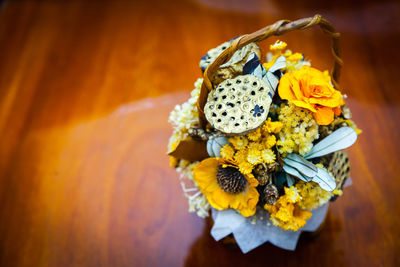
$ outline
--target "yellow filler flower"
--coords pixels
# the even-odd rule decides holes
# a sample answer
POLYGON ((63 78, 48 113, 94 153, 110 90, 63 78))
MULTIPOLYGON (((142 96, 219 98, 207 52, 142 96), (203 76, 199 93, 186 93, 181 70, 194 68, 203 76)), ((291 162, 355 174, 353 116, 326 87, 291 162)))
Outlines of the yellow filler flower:
POLYGON ((285 187, 285 195, 281 196, 275 204, 276 205, 271 205, 265 204, 263 208, 270 212, 270 218, 273 224, 285 230, 297 231, 306 224, 306 220, 312 216, 312 213, 309 211, 301 209, 298 205, 299 201, 301 201, 301 197, 297 189, 293 186, 289 188, 285 187))
POLYGON ((344 105, 341 93, 337 90, 334 89, 330 82, 330 76, 316 69, 309 66, 303 66, 300 70, 284 74, 280 80, 278 91, 280 97, 287 100, 297 106, 311 111, 316 121, 319 125, 329 125, 334 119, 334 114, 339 115, 341 114, 340 106, 344 105))
POLYGON ((248 217, 254 215, 256 210, 256 205, 259 199, 259 194, 256 188, 258 181, 252 174, 243 174, 239 171, 236 162, 218 158, 208 158, 197 164, 193 171, 194 179, 201 192, 205 195, 211 206, 218 210, 222 210, 232 208, 241 213, 244 217, 248 217))

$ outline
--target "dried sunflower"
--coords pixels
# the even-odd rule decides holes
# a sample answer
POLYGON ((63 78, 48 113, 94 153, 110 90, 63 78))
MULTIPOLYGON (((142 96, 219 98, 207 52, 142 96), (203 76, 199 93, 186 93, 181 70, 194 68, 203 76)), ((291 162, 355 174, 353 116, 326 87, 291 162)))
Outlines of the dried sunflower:
POLYGON ((201 162, 195 167, 193 172, 195 181, 197 184, 201 192, 205 195, 211 206, 218 210, 232 208, 241 213, 244 217, 248 217, 254 215, 259 198, 259 194, 256 188, 258 182, 252 174, 244 174, 240 172, 236 163, 236 162, 219 158, 207 158, 201 162))

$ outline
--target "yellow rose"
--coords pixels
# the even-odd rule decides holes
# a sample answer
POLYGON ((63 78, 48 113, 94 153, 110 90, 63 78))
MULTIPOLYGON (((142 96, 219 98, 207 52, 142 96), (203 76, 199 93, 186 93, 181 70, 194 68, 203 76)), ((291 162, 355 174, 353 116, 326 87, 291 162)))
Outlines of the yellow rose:
POLYGON ((309 66, 303 66, 300 70, 284 74, 280 80, 278 90, 279 96, 283 99, 289 100, 290 102, 299 107, 307 109, 311 111, 316 121, 320 125, 329 125, 334 119, 334 114, 339 115, 341 114, 340 106, 344 104, 341 93, 337 90, 334 89, 330 82, 330 77, 322 72, 309 66))

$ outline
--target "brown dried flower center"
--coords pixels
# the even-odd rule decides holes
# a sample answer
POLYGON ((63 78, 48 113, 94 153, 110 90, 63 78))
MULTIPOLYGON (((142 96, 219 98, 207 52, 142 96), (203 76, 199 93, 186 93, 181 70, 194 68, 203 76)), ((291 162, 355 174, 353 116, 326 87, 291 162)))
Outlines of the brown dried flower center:
POLYGON ((243 174, 237 169, 233 167, 228 167, 224 168, 220 166, 219 165, 217 175, 217 179, 218 183, 222 190, 228 193, 236 194, 241 192, 244 191, 247 181, 243 174))

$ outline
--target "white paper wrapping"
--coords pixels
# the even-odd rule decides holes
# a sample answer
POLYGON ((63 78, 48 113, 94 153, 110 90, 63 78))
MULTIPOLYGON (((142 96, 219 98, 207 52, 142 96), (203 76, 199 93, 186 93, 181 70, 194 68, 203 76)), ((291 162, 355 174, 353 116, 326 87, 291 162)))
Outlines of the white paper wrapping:
POLYGON ((216 241, 218 241, 232 233, 238 245, 243 253, 246 253, 266 242, 269 242, 281 248, 288 250, 295 250, 300 235, 302 231, 312 232, 318 229, 318 228, 324 220, 326 216, 329 204, 325 204, 319 208, 312 211, 313 214, 304 227, 297 231, 286 231, 272 224, 269 220, 269 216, 268 212, 262 209, 258 210, 256 214, 257 218, 255 222, 253 217, 245 218, 235 211, 231 209, 219 211, 215 209, 212 209, 212 216, 214 220, 214 224, 211 230, 211 234, 216 241))
MULTIPOLYGON (((229 209, 220 211, 213 208, 211 210, 214 223, 210 233, 217 242, 232 233, 238 245, 244 254, 263 244, 269 242, 278 247, 288 250, 295 250, 299 238, 302 231, 311 232, 316 231, 325 219, 329 205, 329 201, 328 203, 312 211, 312 218, 308 219, 306 225, 297 231, 286 231, 272 224, 269 219, 269 213, 263 209, 258 209, 255 215, 251 217, 244 217, 232 209, 229 209)), ((350 177, 346 179, 343 187, 351 186, 352 182, 350 177)))

